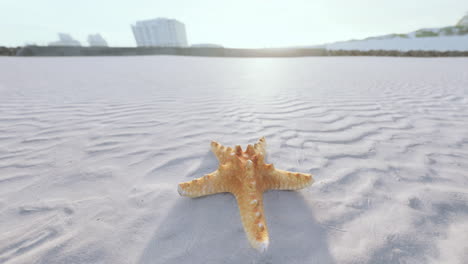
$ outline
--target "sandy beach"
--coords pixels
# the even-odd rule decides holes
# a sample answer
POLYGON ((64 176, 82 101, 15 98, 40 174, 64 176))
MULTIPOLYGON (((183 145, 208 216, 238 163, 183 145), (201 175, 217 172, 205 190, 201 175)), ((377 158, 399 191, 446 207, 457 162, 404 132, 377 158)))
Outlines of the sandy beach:
POLYGON ((0 263, 16 264, 21 263, 302 263, 465 263, 468 254, 468 58, 450 58, 313 57, 272 59, 208 58, 160 56, 137 57, 39 58, 0 58, 0 263), (282 169, 314 174, 315 184, 301 191, 269 191, 264 194, 265 213, 270 235, 269 249, 262 254, 251 248, 243 230, 235 198, 229 194, 220 194, 194 199, 178 196, 177 184, 214 171, 219 164, 209 148, 212 139, 228 146, 253 144, 264 135, 268 145, 267 161, 282 169))

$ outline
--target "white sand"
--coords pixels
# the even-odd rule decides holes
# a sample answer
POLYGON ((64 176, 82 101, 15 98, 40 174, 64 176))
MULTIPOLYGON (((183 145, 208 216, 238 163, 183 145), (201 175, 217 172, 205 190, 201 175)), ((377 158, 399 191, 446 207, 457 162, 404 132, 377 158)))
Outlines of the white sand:
POLYGON ((80 58, 0 58, 0 263, 338 263, 463 263, 468 257, 468 58, 442 58, 438 59, 353 57, 274 59, 236 59, 169 57, 80 58), (296 192, 272 191, 265 193, 265 210, 271 238, 268 252, 260 254, 250 247, 243 230, 235 200, 229 193, 194 199, 179 197, 176 183, 201 176, 216 169, 217 161, 208 148, 212 139, 227 145, 254 143, 261 135, 268 141, 268 160, 281 169, 313 173, 317 182, 307 189, 296 192))

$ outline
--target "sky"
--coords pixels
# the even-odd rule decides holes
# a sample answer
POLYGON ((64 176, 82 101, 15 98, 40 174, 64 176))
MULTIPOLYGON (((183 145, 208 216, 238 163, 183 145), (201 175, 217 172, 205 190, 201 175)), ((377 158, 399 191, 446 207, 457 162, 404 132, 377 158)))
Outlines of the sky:
POLYGON ((111 46, 136 46, 130 25, 137 21, 159 17, 175 18, 185 24, 189 44, 212 43, 235 48, 252 48, 306 46, 394 33, 407 33, 421 28, 440 27, 454 25, 468 10, 468 0, 291 0, 287 1, 267 0, 237 0, 233 1, 207 0, 69 0, 0 0, 0 46, 19 46, 28 43, 43 45, 58 39, 57 32, 68 33, 85 45, 88 34, 100 33, 111 46))

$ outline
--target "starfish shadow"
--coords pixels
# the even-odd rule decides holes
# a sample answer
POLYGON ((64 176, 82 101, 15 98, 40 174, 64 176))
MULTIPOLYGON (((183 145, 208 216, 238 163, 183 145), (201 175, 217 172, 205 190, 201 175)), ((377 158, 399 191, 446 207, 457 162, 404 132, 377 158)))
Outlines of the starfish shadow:
POLYGON ((334 263, 328 248, 327 230, 317 223, 310 208, 299 192, 289 191, 269 191, 264 194, 265 211, 270 237, 270 245, 267 251, 263 254, 250 247, 242 226, 235 198, 229 194, 219 194, 195 199, 181 198, 158 227, 142 253, 138 263, 142 264, 155 263, 334 263))

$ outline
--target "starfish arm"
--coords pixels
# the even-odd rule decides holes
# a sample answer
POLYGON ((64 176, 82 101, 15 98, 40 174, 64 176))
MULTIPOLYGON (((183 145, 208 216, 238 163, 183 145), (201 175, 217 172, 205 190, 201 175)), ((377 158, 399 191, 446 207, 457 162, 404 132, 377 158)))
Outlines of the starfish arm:
POLYGON ((298 190, 310 186, 314 182, 313 178, 311 174, 307 174, 294 172, 284 171, 285 170, 274 169, 272 165, 269 164, 265 165, 271 169, 266 173, 264 179, 264 186, 265 190, 271 189, 284 190, 298 190))
POLYGON ((224 164, 225 162, 229 160, 230 157, 233 150, 231 147, 226 147, 215 141, 212 141, 211 144, 211 149, 212 151, 215 155, 220 163, 220 164, 224 164))
POLYGON ((262 153, 263 156, 266 156, 266 141, 265 137, 261 137, 263 138, 260 138, 258 142, 254 144, 254 149, 258 152, 262 153))
POLYGON ((235 197, 236 197, 244 230, 251 245, 253 247, 261 252, 266 251, 269 243, 269 237, 265 219, 264 214, 262 192, 256 192, 254 196, 248 193, 238 193, 234 193, 235 197))
POLYGON ((199 178, 189 181, 178 184, 178 191, 181 196, 186 196, 194 198, 218 193, 227 192, 228 188, 224 182, 223 182, 218 170, 214 171, 216 172, 211 173, 199 178))

